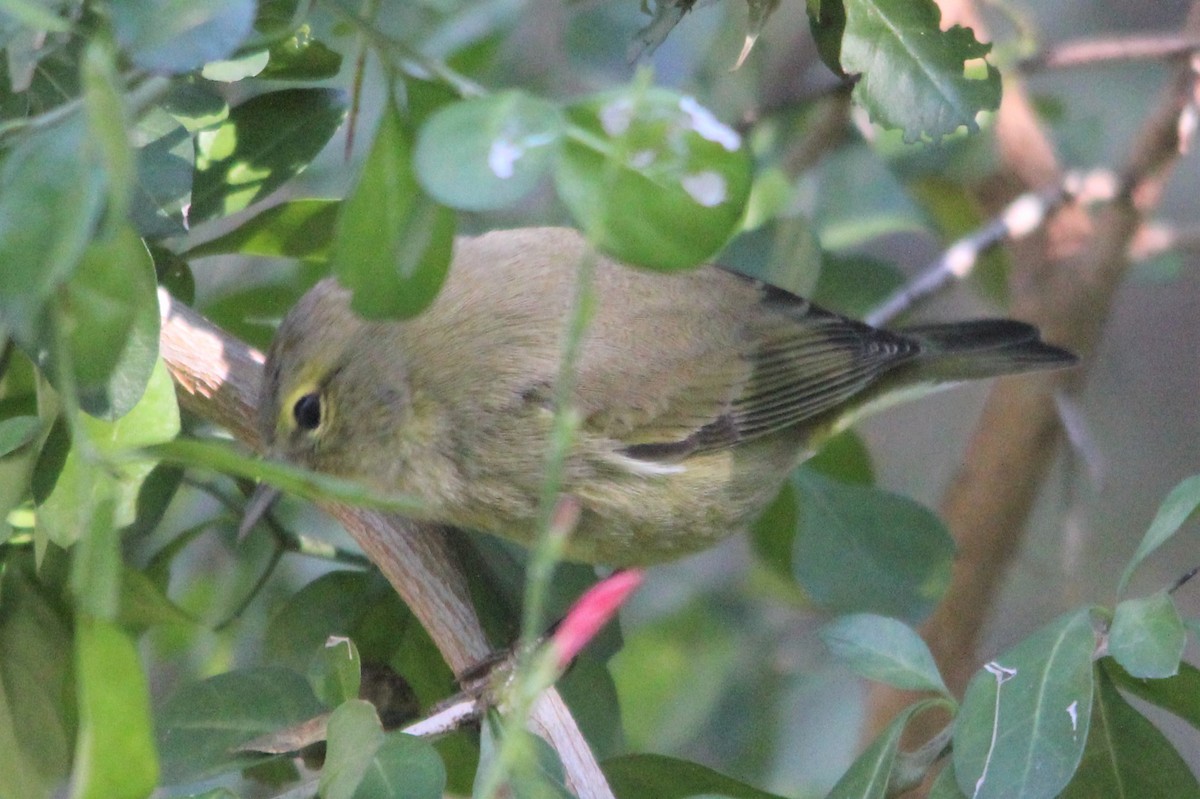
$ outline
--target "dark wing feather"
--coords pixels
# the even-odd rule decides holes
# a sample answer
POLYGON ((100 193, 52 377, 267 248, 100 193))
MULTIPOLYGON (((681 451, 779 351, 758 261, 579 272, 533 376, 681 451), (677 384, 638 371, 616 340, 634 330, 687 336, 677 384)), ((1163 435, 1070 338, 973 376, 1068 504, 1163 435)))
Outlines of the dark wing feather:
POLYGON ((915 339, 879 329, 830 313, 803 299, 763 284, 760 302, 745 321, 745 349, 741 356, 748 363, 748 378, 735 388, 730 399, 712 420, 685 437, 673 440, 639 443, 624 450, 632 457, 654 460, 677 459, 693 453, 723 449, 800 424, 838 406, 860 392, 883 373, 920 353, 921 346, 915 339))

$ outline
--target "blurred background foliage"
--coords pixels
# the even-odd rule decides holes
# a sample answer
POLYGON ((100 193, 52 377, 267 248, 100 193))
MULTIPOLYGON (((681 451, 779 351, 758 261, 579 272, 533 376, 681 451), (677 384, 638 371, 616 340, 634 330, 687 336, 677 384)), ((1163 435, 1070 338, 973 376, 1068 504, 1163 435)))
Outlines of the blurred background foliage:
MULTIPOLYGON (((330 269, 360 293, 356 308, 373 316, 413 314, 437 292, 452 236, 517 225, 575 224, 609 252, 662 269, 710 258, 859 316, 997 208, 981 203, 994 162, 988 85, 1041 45, 1093 35, 1178 29, 1188 4, 1079 0, 998 4, 988 12, 996 40, 986 62, 960 75, 973 110, 962 119, 896 112, 928 109, 867 68, 839 35, 809 22, 819 3, 699 3, 666 34, 673 6, 655 4, 657 23, 635 1, 338 2, 0 1, 0 38, 5 50, 0 108, 0 328, 6 344, 0 393, 0 769, 0 797, 45 797, 69 783, 72 796, 284 795, 323 755, 309 750, 303 764, 230 751, 230 747, 334 707, 327 756, 345 764, 360 750, 411 776, 411 795, 470 794, 484 735, 456 733, 431 748, 383 733, 354 697, 371 698, 388 730, 453 692, 453 678, 424 631, 341 529, 297 499, 280 504, 270 534, 234 542, 245 486, 211 472, 131 459, 121 453, 184 434, 221 435, 178 409, 156 349, 158 317, 152 279, 235 335, 265 348, 282 313, 330 269), (613 162, 660 145, 680 160, 661 176, 630 167, 613 176, 613 162), (721 197, 706 204, 680 175, 718 174, 721 197), (715 117, 690 116, 686 143, 671 142, 684 96, 715 117), (328 635, 351 637, 350 670, 322 652, 328 635), (517 149, 508 179, 493 160, 496 129, 517 149), (636 124, 614 134, 603 112, 627 101, 636 124), (850 92, 823 59, 869 75, 850 92), (378 275, 379 252, 403 268, 378 275)), ((931 508, 955 469, 987 387, 968 387, 868 420, 798 472, 752 535, 652 572, 622 617, 563 678, 561 689, 621 797, 680 795, 824 797, 861 751, 866 695, 859 672, 888 682, 862 641, 908 642, 902 632, 865 625, 834 628, 850 642, 835 659, 827 625, 837 613, 871 611, 919 624, 946 585, 953 546, 931 508), (620 757, 649 752, 697 762, 739 780, 726 783, 674 761, 620 757)), ((1073 643, 1073 667, 1092 674, 1086 603, 1114 604, 1118 580, 1165 496, 1200 467, 1200 282, 1193 252, 1177 251, 1137 264, 1120 294, 1077 408, 1089 431, 1089 449, 1063 453, 1044 487, 1026 542, 987 624, 979 664, 1025 646, 1038 629, 1073 643)), ((1200 767, 1199 713, 1172 703, 1196 684, 1186 667, 1165 700, 1135 678, 1171 673, 1146 653, 1183 638, 1171 621, 1176 604, 1196 636, 1197 589, 1157 594, 1197 563, 1194 522, 1135 573, 1125 614, 1165 623, 1095 670, 1095 705, 1113 708, 1138 748, 1161 751, 1114 686, 1133 693, 1194 770, 1200 767)), ((1126 63, 1028 76, 1041 115, 1068 166, 1106 166, 1120 160, 1168 71, 1163 63, 1126 63)), ((492 640, 503 646, 517 635, 524 554, 510 545, 475 535, 458 541, 492 640)), ((1009 255, 988 254, 973 279, 922 307, 912 318, 937 319, 1004 313, 1009 255)), ((1171 182, 1161 217, 1184 231, 1193 226, 1198 171, 1190 158, 1171 182)), ((563 565, 552 588, 556 615, 595 578, 591 569, 563 565)), ((1164 754, 1160 770, 1183 797, 1195 795, 1195 779, 1164 754)), ((323 796, 372 796, 370 785, 338 784, 327 768, 319 779, 323 796)), ((959 64, 985 55, 973 41, 958 41, 959 64)), ((840 795, 883 795, 861 780, 840 795)), ((870 4, 845 2, 848 19, 870 4)), ((960 796, 947 778, 938 796, 960 796)), ((919 15, 933 6, 894 3, 919 15)))

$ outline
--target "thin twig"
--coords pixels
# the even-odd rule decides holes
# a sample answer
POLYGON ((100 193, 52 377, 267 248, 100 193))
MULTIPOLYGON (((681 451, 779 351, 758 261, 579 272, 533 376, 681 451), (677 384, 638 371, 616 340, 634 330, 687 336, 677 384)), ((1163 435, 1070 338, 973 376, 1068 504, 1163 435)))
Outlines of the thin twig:
POLYGON ((1167 60, 1187 55, 1200 49, 1200 38, 1176 32, 1164 32, 1156 34, 1089 38, 1059 43, 1018 63, 1017 68, 1027 72, 1043 70, 1077 68, 1119 62, 1146 60, 1167 60))

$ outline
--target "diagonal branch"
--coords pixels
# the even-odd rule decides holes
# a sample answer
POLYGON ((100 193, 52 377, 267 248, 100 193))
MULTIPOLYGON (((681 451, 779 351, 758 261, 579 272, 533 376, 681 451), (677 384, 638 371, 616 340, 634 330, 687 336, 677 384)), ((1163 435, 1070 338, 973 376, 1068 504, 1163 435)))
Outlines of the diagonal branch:
MULTIPOLYGON (((482 661, 491 650, 472 605, 465 580, 440 528, 377 512, 332 504, 324 508, 339 521, 384 574, 426 629, 457 675, 482 661)), ((161 317, 160 352, 176 382, 181 404, 199 417, 227 429, 247 445, 259 450, 261 444, 253 422, 263 362, 262 354, 233 338, 160 290, 161 317)), ((532 714, 531 726, 555 748, 563 763, 569 784, 580 799, 614 799, 609 787, 578 727, 553 687, 543 694, 532 714)))

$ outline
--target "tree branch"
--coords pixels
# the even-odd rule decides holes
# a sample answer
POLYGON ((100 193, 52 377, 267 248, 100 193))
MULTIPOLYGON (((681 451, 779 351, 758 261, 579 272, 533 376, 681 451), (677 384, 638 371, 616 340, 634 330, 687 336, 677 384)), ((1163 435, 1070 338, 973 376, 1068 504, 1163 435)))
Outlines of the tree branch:
MULTIPOLYGON (((1083 381, 1110 310, 1113 294, 1128 269, 1130 246, 1147 212, 1155 206, 1188 129, 1184 123, 1194 112, 1195 71, 1185 62, 1130 148, 1117 199, 1100 210, 1094 225, 1079 206, 1066 206, 1049 220, 1044 234, 1015 245, 1012 315, 1038 324, 1047 338, 1085 356, 1082 369, 998 382, 989 397, 960 469, 943 498, 941 511, 959 547, 951 587, 922 630, 952 691, 961 693, 978 663, 978 638, 1023 536, 1021 532, 1062 436, 1054 395, 1074 390, 1083 381)), ((1021 82, 1008 75, 995 132, 1003 166, 998 179, 1015 193, 1058 183, 1062 172, 1048 135, 1039 124, 1021 82)), ((869 728, 875 733, 914 698, 909 694, 874 685, 870 699, 869 728)), ((973 27, 980 38, 986 38, 972 0, 941 0, 946 25, 956 22, 973 27)), ((1182 37, 1200 35, 1200 2, 1189 13, 1182 37)))
MULTIPOLYGON (((429 633, 456 675, 481 662, 491 650, 470 600, 466 582, 440 528, 396 516, 331 503, 323 508, 340 521, 368 556, 377 565, 429 633)), ((181 404, 194 414, 226 429, 255 450, 262 449, 254 421, 263 356, 160 291, 161 317, 160 352, 178 386, 181 404)), ((580 799, 612 799, 613 795, 595 759, 557 691, 552 688, 544 693, 532 712, 531 726, 558 751, 571 787, 580 799)))

